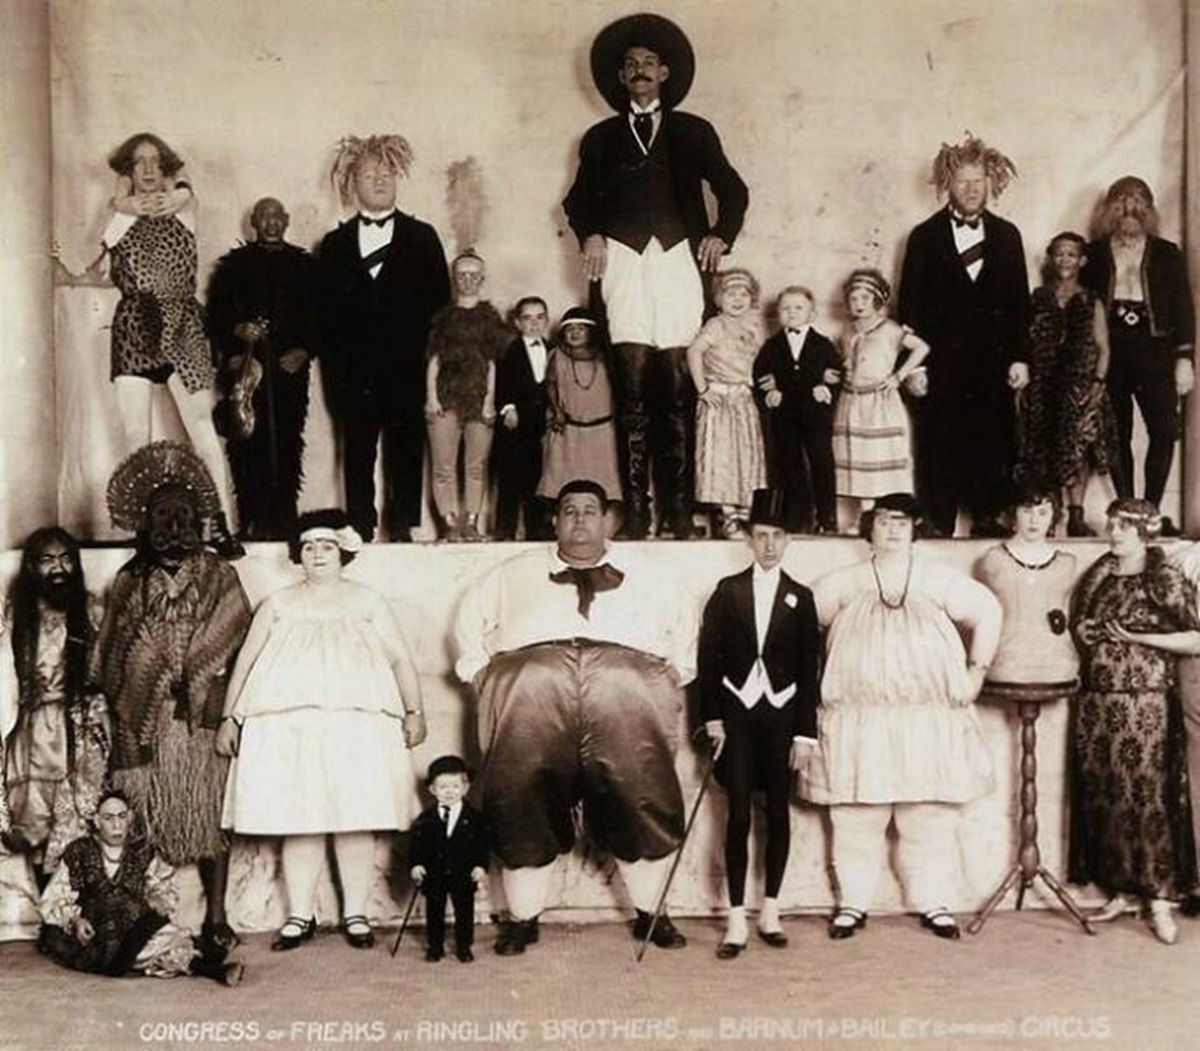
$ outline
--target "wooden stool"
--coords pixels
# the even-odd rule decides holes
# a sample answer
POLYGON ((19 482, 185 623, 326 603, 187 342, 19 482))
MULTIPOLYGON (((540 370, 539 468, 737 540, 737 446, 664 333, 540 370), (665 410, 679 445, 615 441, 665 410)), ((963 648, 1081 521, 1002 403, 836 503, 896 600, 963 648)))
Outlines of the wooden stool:
POLYGON ((1021 910, 1026 891, 1040 877, 1085 932, 1092 935, 1096 933, 1089 920, 1081 911, 1065 887, 1041 862, 1038 843, 1037 792, 1036 724, 1042 705, 1073 695, 1079 682, 1073 681, 1042 684, 1023 684, 986 681, 981 694, 1015 705, 1021 722, 1020 742, 1021 746, 1019 802, 1020 810, 1017 861, 967 928, 969 933, 977 934, 1012 887, 1017 884, 1016 910, 1021 910))

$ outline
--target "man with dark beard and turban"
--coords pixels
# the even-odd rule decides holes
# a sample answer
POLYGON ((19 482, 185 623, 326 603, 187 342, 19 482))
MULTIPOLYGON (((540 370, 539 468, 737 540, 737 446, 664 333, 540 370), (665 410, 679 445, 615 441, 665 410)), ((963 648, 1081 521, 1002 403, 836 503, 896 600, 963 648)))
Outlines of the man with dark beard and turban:
POLYGON ((226 920, 224 900, 228 869, 228 843, 219 823, 228 763, 214 751, 228 673, 250 623, 250 607, 234 569, 202 546, 200 525, 216 505, 216 491, 205 466, 187 446, 162 440, 143 447, 119 466, 108 485, 107 499, 114 526, 137 531, 136 552, 115 577, 98 640, 99 680, 110 700, 114 723, 111 783, 129 795, 162 859, 173 866, 197 863, 206 898, 203 939, 227 950, 238 940, 226 920))
POLYGON ((109 722, 105 698, 89 676, 89 659, 101 608, 86 589, 77 541, 57 526, 36 530, 27 540, 0 622, 0 740, 3 744, 3 788, 7 798, 8 819, 3 838, 11 849, 28 855, 39 887, 43 887, 57 866, 65 846, 81 835, 96 809, 110 750, 109 722))

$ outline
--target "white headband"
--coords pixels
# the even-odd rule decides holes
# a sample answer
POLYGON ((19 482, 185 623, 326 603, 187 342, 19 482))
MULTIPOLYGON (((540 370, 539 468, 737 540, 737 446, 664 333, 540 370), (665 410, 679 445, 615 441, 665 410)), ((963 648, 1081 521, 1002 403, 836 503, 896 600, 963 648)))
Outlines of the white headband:
POLYGON ((335 542, 339 549, 351 553, 356 553, 363 548, 363 538, 352 526, 348 525, 337 530, 326 526, 311 527, 303 531, 299 537, 300 544, 316 540, 327 540, 335 542))

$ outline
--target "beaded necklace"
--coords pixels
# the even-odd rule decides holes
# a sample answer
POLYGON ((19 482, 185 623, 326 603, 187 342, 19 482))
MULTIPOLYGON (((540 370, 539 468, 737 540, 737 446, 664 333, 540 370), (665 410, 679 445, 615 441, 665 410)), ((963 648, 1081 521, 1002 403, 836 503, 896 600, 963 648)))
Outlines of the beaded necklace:
POLYGON ((879 598, 886 609, 897 610, 904 607, 910 587, 913 564, 913 558, 911 552, 908 557, 908 561, 903 589, 898 600, 889 599, 885 593, 878 570, 876 556, 872 555, 871 564, 879 598))

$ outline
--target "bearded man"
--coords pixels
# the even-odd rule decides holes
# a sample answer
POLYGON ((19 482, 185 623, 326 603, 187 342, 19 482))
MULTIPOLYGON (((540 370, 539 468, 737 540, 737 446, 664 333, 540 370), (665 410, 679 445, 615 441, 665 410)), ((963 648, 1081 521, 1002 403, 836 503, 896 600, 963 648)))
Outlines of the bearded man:
POLYGON ((104 697, 90 676, 90 659, 101 611, 98 601, 87 592, 78 543, 67 531, 50 526, 33 532, 25 543, 18 572, 10 587, 8 601, 0 617, 0 673, 9 680, 0 686, 0 740, 3 744, 3 786, 7 801, 7 828, 0 829, 9 848, 28 855, 39 887, 43 887, 58 864, 65 847, 84 833, 97 805, 111 747, 108 713, 104 697))
MULTIPOLYGON (((1160 506, 1179 433, 1179 399, 1190 393, 1194 385, 1194 307, 1183 255, 1174 243, 1157 236, 1159 218, 1150 187, 1140 178, 1128 174, 1112 183, 1105 196, 1105 237, 1090 244, 1081 280, 1104 300, 1107 309, 1111 357, 1106 383, 1118 424, 1118 467, 1114 479, 1119 497, 1134 496, 1134 470, 1132 448, 1133 402, 1140 408, 1149 439, 1144 468, 1144 498, 1160 506)), ((1162 535, 1178 535, 1178 528, 1165 517, 1162 535)))

